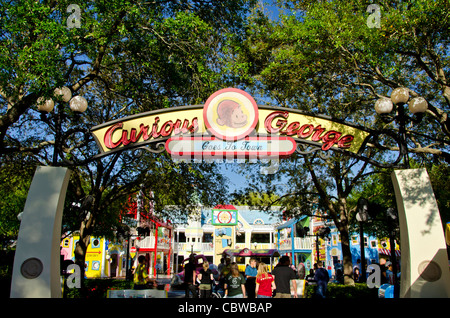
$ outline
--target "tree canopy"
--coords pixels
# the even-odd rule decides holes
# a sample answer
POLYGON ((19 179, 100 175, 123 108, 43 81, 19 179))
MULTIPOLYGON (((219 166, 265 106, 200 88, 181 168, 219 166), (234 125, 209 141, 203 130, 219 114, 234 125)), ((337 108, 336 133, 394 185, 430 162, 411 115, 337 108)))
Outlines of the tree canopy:
MULTIPOLYGON (((447 1, 378 1, 375 11, 371 12, 371 1, 279 1, 280 6, 287 8, 275 22, 261 11, 253 16, 246 41, 236 52, 235 70, 245 74, 245 83, 250 85, 262 96, 280 105, 312 111, 363 125, 369 128, 387 128, 399 131, 395 123, 386 124, 375 114, 374 105, 378 98, 390 96, 391 91, 398 87, 406 87, 412 97, 421 95, 428 101, 428 109, 421 122, 411 121, 407 127, 409 152, 432 154, 448 160, 449 125, 448 114, 450 103, 450 85, 446 75, 449 71, 449 7, 447 1), (371 19, 379 18, 379 27, 375 27, 371 19)), ((392 149, 398 150, 395 145, 391 145, 392 149)))
POLYGON ((202 101, 213 92, 221 80, 221 62, 226 42, 240 36, 245 14, 253 1, 87 1, 74 6, 71 1, 47 1, 39 2, 27 0, 2 2, 0 9, 0 53, 0 155, 21 151, 38 151, 48 145, 36 127, 29 124, 37 118, 36 106, 39 98, 54 98, 54 89, 67 85, 75 96, 79 93, 94 81, 101 82, 105 90, 123 100, 122 109, 117 115, 202 101), (26 129, 30 134, 23 134, 26 129))
MULTIPOLYGON (((446 77, 449 70, 449 7, 447 1, 378 1, 376 5, 369 1, 276 1, 281 11, 276 20, 262 7, 250 16, 246 39, 234 48, 234 60, 230 69, 241 76, 235 79, 266 103, 326 115, 377 131, 382 135, 389 130, 390 137, 402 133, 399 118, 403 109, 406 116, 405 137, 409 154, 420 167, 432 163, 438 166, 449 166, 449 127, 448 114, 450 103, 450 83, 446 77), (379 98, 389 98, 393 90, 399 87, 405 87, 411 97, 424 97, 428 103, 428 108, 423 116, 413 115, 406 106, 397 105, 389 120, 376 114, 374 107, 379 98)), ((308 155, 300 154, 292 157, 281 165, 287 190, 274 201, 290 210, 294 215, 311 213, 311 203, 315 202, 333 220, 341 235, 344 265, 345 283, 351 283, 352 268, 349 241, 350 226, 356 212, 356 193, 364 183, 374 181, 369 176, 378 172, 377 168, 365 162, 346 157, 337 152, 327 155, 314 152, 308 155)), ((387 135, 382 138, 384 143, 382 147, 374 142, 368 143, 368 157, 378 156, 377 162, 390 163, 403 146, 402 142, 392 140, 387 135)), ((280 182, 280 175, 262 178, 275 185, 280 182)), ((404 167, 408 162, 405 157, 404 167)))
MULTIPOLYGON (((227 44, 244 36, 245 16, 256 1, 222 1, 200 0, 165 1, 86 1, 78 3, 71 1, 3 1, 0 5, 0 150, 2 173, 12 173, 8 163, 21 164, 26 159, 37 165, 71 166, 72 172, 65 208, 63 230, 79 230, 80 238, 75 253, 77 263, 83 268, 85 254, 90 235, 99 230, 106 234, 117 226, 120 212, 129 195, 144 187, 153 191, 156 211, 169 220, 175 212, 164 215, 164 206, 177 204, 180 213, 186 213, 195 192, 204 204, 222 202, 225 184, 220 174, 215 174, 214 165, 204 163, 198 164, 176 163, 166 154, 157 155, 141 150, 118 153, 96 160, 91 159, 99 152, 88 130, 95 125, 141 112, 170 107, 204 102, 212 93, 225 85, 230 80, 224 75, 227 44), (54 89, 68 86, 73 96, 83 96, 88 102, 88 109, 82 115, 72 111, 54 89), (55 106, 50 113, 39 112, 39 106, 51 99, 55 106)), ((20 190, 7 189, 10 195, 18 195, 20 190)), ((8 210, 14 220, 18 208, 8 210)))

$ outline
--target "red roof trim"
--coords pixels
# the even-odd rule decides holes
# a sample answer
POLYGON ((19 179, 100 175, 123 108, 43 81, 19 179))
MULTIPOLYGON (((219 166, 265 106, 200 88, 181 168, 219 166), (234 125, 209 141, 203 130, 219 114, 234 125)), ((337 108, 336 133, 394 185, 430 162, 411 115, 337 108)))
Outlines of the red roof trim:
POLYGON ((230 204, 225 205, 219 204, 221 205, 217 205, 213 208, 215 209, 228 210, 238 210, 234 206, 230 204))

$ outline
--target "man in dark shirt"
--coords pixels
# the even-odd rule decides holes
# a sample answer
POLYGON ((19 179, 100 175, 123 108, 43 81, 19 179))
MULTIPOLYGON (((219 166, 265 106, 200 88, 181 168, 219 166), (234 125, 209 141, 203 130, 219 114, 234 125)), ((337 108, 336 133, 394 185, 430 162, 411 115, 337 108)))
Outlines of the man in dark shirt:
POLYGON ((323 264, 320 260, 317 264, 318 268, 315 272, 315 280, 317 284, 316 295, 317 296, 321 298, 325 298, 326 291, 327 285, 329 281, 329 275, 327 270, 323 268, 323 264))
POLYGON ((189 260, 184 269, 184 282, 186 286, 185 287, 185 296, 186 298, 190 298, 190 293, 194 294, 193 295, 193 298, 198 298, 198 296, 195 285, 194 285, 196 273, 195 262, 194 264, 195 258, 193 254, 189 255, 189 260))
POLYGON ((278 265, 273 269, 272 274, 275 278, 276 292, 275 298, 291 298, 290 285, 290 281, 293 280, 294 298, 298 298, 297 292, 296 275, 294 270, 290 266, 290 260, 288 256, 282 256, 279 261, 278 265))

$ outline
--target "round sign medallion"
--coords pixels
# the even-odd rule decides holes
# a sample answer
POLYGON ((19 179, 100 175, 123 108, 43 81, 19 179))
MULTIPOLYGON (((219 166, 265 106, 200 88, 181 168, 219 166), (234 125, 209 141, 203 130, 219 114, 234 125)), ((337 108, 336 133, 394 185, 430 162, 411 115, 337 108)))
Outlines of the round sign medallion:
POLYGON ((420 277, 429 282, 433 282, 439 280, 442 274, 442 271, 440 267, 436 262, 432 261, 426 261, 428 260, 421 262, 418 267, 418 270, 420 277))
POLYGON ((32 279, 36 278, 42 273, 43 269, 43 263, 37 258, 29 258, 22 263, 21 268, 21 273, 24 277, 28 279, 32 279))
POLYGON ((255 129, 259 119, 258 108, 254 99, 247 93, 241 90, 234 88, 226 88, 216 92, 209 97, 204 106, 203 113, 205 124, 210 134, 224 140, 238 140, 248 135, 255 129))

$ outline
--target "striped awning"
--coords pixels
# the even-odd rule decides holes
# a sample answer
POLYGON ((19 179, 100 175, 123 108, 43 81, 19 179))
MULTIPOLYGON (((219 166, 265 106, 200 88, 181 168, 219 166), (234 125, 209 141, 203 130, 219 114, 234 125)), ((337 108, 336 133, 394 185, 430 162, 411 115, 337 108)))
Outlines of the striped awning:
MULTIPOLYGON (((379 248, 378 251, 380 254, 389 255, 390 257, 391 253, 391 250, 389 249, 379 248)), ((397 257, 400 257, 401 255, 400 250, 395 250, 395 253, 397 257)))

